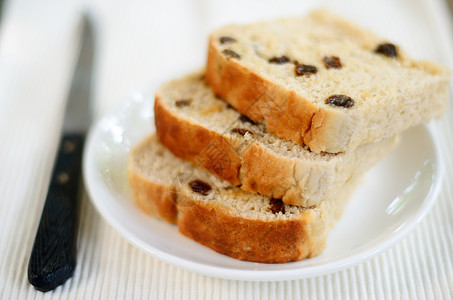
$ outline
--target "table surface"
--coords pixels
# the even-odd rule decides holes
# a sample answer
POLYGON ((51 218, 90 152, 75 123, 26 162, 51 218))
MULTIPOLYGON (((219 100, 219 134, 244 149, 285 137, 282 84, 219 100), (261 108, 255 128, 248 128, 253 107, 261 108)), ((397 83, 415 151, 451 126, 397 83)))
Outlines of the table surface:
POLYGON ((426 217, 411 234, 388 250, 367 261, 347 269, 322 276, 298 280, 261 282, 226 280, 196 274, 162 262, 131 245, 103 220, 85 194, 83 198, 78 249, 78 266, 72 279, 52 292, 40 293, 27 282, 27 264, 46 193, 59 139, 66 96, 68 92, 73 67, 81 12, 86 11, 94 21, 96 41, 95 88, 93 95, 92 111, 97 118, 104 116, 134 90, 145 87, 151 82, 161 82, 201 67, 205 61, 208 32, 226 23, 251 21, 291 15, 301 15, 316 7, 327 7, 398 43, 412 56, 438 62, 452 69, 453 63, 452 24, 447 4, 441 0, 327 1, 242 1, 174 0, 165 2, 140 0, 128 1, 85 0, 51 1, 10 0, 5 3, 0 31, 0 150, 0 299, 276 299, 453 299, 453 191, 451 183, 453 179, 453 112, 450 102, 445 117, 430 124, 438 141, 445 165, 445 180, 438 199, 426 217))

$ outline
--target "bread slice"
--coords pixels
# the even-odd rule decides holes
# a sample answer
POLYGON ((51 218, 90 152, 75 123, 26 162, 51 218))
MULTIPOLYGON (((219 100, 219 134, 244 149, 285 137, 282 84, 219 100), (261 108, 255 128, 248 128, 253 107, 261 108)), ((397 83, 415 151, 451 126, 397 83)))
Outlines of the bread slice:
POLYGON ((186 236, 218 252, 240 260, 268 263, 282 263, 319 255, 325 248, 328 232, 342 214, 344 204, 354 185, 348 184, 339 189, 335 198, 312 207, 306 208, 284 204, 280 201, 255 194, 247 193, 176 157, 160 143, 154 134, 146 138, 131 151, 128 169, 130 185, 135 199, 139 205, 146 213, 171 223, 176 223, 180 232, 186 236))
POLYGON ((235 108, 251 119, 264 124, 268 130, 280 137, 309 147, 312 151, 333 153, 349 151, 360 145, 391 136, 421 122, 440 117, 445 110, 448 94, 449 71, 433 63, 411 59, 397 46, 325 10, 316 10, 304 18, 284 19, 247 25, 230 25, 214 31, 210 37, 206 75, 207 80, 216 94, 225 99, 235 108))
POLYGON ((205 82, 201 73, 195 73, 162 85, 156 93, 155 108, 155 118, 157 133, 161 142, 177 156, 192 163, 233 184, 240 185, 242 189, 269 197, 279 199, 288 204, 307 206, 317 205, 325 199, 332 199, 341 187, 362 174, 391 150, 395 144, 395 138, 389 138, 379 142, 362 146, 354 151, 336 154, 310 152, 307 148, 279 138, 267 132, 263 124, 255 124, 240 114, 221 99, 217 99, 205 82))

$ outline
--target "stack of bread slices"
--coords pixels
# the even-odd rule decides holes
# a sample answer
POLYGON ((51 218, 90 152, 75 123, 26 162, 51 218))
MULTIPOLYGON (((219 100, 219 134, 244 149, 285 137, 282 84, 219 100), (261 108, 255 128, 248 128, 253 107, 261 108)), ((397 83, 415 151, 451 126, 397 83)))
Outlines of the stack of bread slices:
POLYGON ((131 150, 129 164, 129 178, 135 201, 148 215, 176 224, 182 234, 220 253, 242 260, 266 263, 285 263, 319 255, 325 249, 328 232, 339 218, 355 184, 364 173, 392 150, 396 143, 398 133, 421 122, 440 117, 445 110, 448 94, 449 71, 433 63, 411 59, 397 46, 327 11, 317 10, 302 18, 284 19, 247 25, 232 25, 215 30, 210 37, 207 64, 203 70, 163 84, 156 93, 154 106, 156 131, 131 150))

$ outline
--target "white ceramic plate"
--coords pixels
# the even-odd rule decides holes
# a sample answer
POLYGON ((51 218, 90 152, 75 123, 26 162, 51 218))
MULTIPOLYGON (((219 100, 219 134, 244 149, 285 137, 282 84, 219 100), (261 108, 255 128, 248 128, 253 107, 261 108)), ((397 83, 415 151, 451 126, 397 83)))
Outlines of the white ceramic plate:
POLYGON ((152 98, 138 93, 129 98, 120 108, 100 121, 92 128, 86 144, 83 167, 85 183, 92 201, 103 217, 126 239, 146 252, 168 263, 202 274, 223 278, 243 280, 283 280, 310 277, 340 270, 368 259, 388 248, 410 232, 425 215, 433 203, 438 193, 441 180, 441 165, 434 141, 427 127, 421 125, 405 132, 397 149, 368 172, 347 206, 343 217, 330 234, 326 250, 320 256, 298 262, 282 264, 264 264, 239 261, 217 253, 179 234, 176 226, 153 219, 142 213, 133 201, 128 185, 126 166, 128 153, 131 147, 147 135, 154 132, 152 98))

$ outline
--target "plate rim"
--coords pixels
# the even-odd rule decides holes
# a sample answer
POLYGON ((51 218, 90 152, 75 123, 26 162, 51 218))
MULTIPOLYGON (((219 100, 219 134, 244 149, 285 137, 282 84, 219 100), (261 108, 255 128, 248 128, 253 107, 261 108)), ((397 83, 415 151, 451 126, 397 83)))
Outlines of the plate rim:
POLYGON ((83 157, 83 177, 88 197, 100 215, 127 241, 143 251, 162 261, 177 267, 203 275, 226 279, 256 281, 281 281, 314 277, 336 272, 357 265, 374 257, 391 247, 406 237, 427 215, 438 197, 444 181, 444 168, 438 142, 430 127, 426 124, 421 124, 427 132, 434 149, 435 169, 433 173, 433 180, 428 193, 418 209, 416 215, 410 218, 411 222, 405 222, 401 225, 401 229, 383 242, 361 250, 343 258, 320 265, 308 266, 301 268, 286 270, 250 270, 230 268, 215 266, 189 260, 179 256, 167 253, 134 236, 134 233, 125 228, 109 211, 102 208, 99 199, 105 197, 112 197, 105 185, 95 187, 96 177, 94 158, 95 153, 93 146, 97 137, 100 133, 102 122, 117 115, 128 105, 132 102, 136 102, 136 105, 145 105, 142 101, 151 100, 144 96, 140 100, 129 97, 117 107, 96 122, 90 129, 87 135, 83 157))

